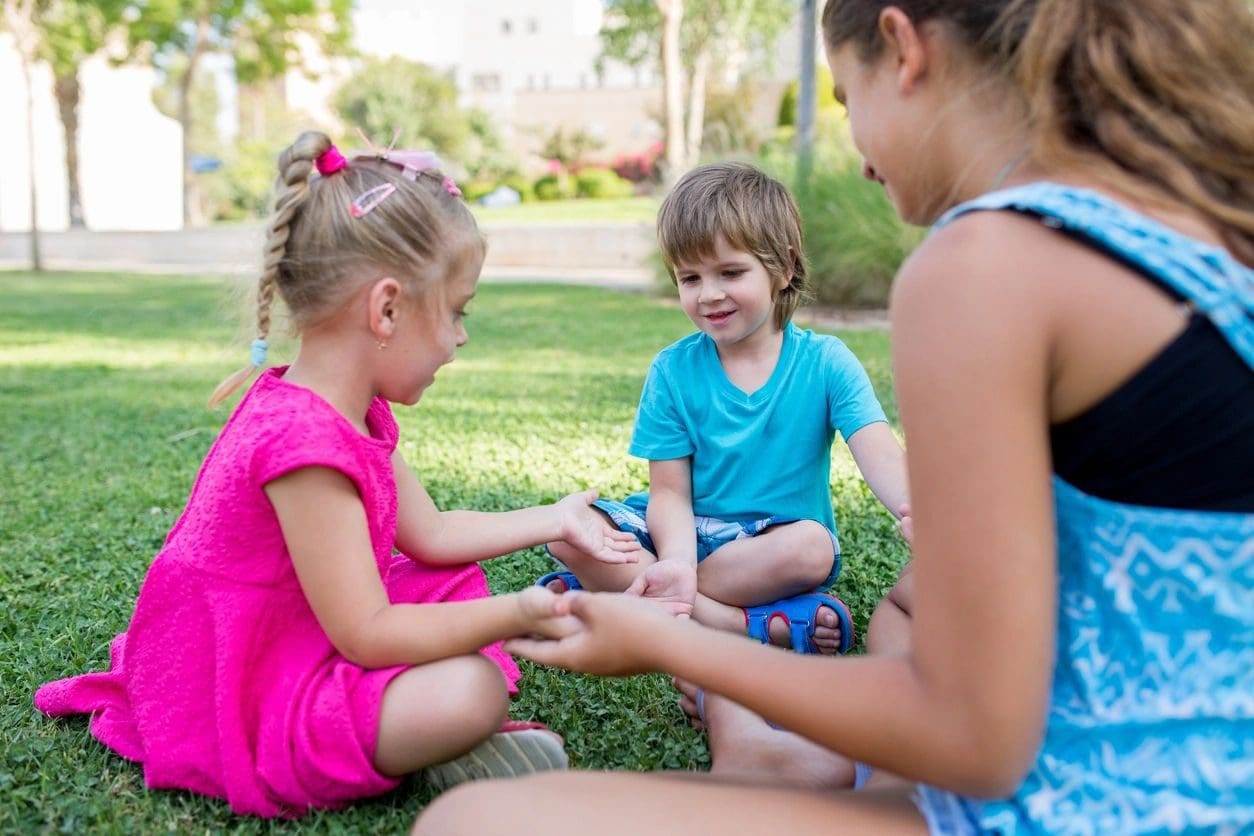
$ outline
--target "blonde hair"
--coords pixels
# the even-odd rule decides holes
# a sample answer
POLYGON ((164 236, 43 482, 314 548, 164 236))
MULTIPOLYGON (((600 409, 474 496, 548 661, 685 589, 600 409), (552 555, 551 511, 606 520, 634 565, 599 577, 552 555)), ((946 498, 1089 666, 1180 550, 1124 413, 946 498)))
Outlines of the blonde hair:
MULTIPOLYGON (((317 159, 333 145, 327 134, 307 130, 278 156, 275 207, 268 225, 263 268, 257 287, 256 330, 258 339, 267 339, 271 326, 271 310, 277 289, 297 332, 333 313, 361 284, 383 273, 399 279, 419 295, 428 291, 470 252, 484 250, 484 241, 467 206, 446 188, 444 174, 433 170, 423 171, 413 180, 404 175, 401 168, 380 158, 353 159, 341 170, 311 179, 317 159), (355 218, 349 207, 367 190, 388 183, 396 190, 365 214, 355 218)), ((248 379, 257 366, 250 364, 231 375, 216 388, 209 401, 211 406, 220 403, 248 379)))
POLYGON ((1254 67, 1249 46, 1254 42, 1254 14, 1245 0, 1005 0, 974 3, 959 0, 828 0, 822 15, 823 38, 831 50, 852 41, 864 62, 876 57, 883 44, 878 31, 879 14, 888 6, 898 7, 915 22, 942 21, 986 68, 1000 73, 1018 89, 1029 114, 1034 158, 1047 166, 1076 167, 1151 204, 1191 209, 1216 228, 1233 254, 1248 265, 1254 263, 1254 67))
POLYGON ((809 295, 800 216, 795 200, 785 186, 751 165, 738 162, 720 162, 697 167, 685 174, 665 198, 659 210, 657 228, 659 246, 672 281, 678 283, 674 265, 693 262, 713 256, 717 238, 721 235, 730 247, 756 256, 773 279, 789 276, 788 286, 774 292, 774 323, 780 330, 789 322, 798 306, 809 295))

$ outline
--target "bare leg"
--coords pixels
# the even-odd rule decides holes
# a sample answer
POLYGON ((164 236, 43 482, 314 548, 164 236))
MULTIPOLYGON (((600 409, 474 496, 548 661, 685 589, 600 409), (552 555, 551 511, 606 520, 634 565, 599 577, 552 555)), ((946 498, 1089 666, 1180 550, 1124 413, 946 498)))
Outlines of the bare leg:
POLYGON ((498 730, 506 717, 508 694, 505 680, 499 668, 483 656, 477 654, 441 660, 412 668, 393 679, 383 692, 374 765, 382 774, 400 776, 424 767, 449 760, 468 751, 498 730))
MULTIPOLYGON (((816 589, 830 575, 834 555, 831 537, 827 530, 817 522, 805 520, 772 527, 753 538, 729 542, 717 550, 698 566, 699 587, 702 592, 720 601, 741 606, 756 606, 816 589)), ((821 607, 817 613, 814 641, 820 652, 828 655, 837 653, 841 644, 840 622, 836 612, 828 607, 821 607)), ((769 625, 772 643, 788 644, 787 627, 781 620, 769 625)))
POLYGON ((910 627, 913 604, 913 563, 908 563, 903 569, 896 583, 874 612, 868 626, 867 637, 867 652, 874 654, 906 654, 910 649, 910 627))
MULTIPOLYGON (((698 593, 692 617, 709 627, 740 633, 746 631, 744 607, 767 603, 813 589, 830 574, 833 557, 830 535, 820 524, 810 521, 800 521, 770 528, 756 537, 731 542, 718 549, 698 566, 698 593), (710 590, 710 586, 727 593, 731 601, 710 590)), ((605 564, 579 551, 563 541, 548 543, 549 550, 577 576, 584 587, 593 591, 624 591, 656 558, 646 552, 639 563, 618 565, 605 564)), ((814 641, 822 653, 836 653, 841 641, 838 617, 830 608, 822 607, 814 641)), ((768 626, 772 643, 786 645, 790 640, 787 623, 776 619, 768 626)), ((609 529, 615 527, 608 516, 598 509, 609 529)))
MULTIPOLYGON (((626 590, 640 573, 656 561, 656 557, 643 549, 639 562, 632 564, 607 564, 583 553, 564 541, 556 541, 547 544, 550 552, 573 572, 585 588, 592 591, 620 592, 626 590)), ((598 508, 593 508, 603 519, 607 530, 618 530, 606 513, 598 508)))
POLYGON ((703 593, 721 602, 740 607, 759 605, 813 590, 829 576, 834 558, 831 536, 823 526, 813 521, 803 520, 769 528, 755 537, 732 541, 719 548, 697 566, 699 587, 703 593))
POLYGON ((855 793, 765 787, 720 777, 658 774, 576 772, 560 774, 553 773, 506 781, 485 781, 467 784, 439 797, 422 813, 413 830, 415 836, 503 833, 543 836, 586 836, 592 821, 598 836, 638 836, 642 834, 689 836, 694 833, 788 833, 797 836, 846 833, 927 834, 926 824, 905 790, 855 793))

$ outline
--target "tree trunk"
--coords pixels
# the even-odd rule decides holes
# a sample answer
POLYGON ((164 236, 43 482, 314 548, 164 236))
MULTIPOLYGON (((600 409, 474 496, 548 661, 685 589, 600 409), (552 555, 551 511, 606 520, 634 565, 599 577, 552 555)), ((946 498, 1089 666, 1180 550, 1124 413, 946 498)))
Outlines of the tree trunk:
POLYGON ((703 136, 707 80, 710 63, 709 53, 704 50, 695 58, 689 86, 689 99, 687 119, 686 150, 685 168, 695 163, 700 159, 703 136))
POLYGON ((683 12, 683 0, 656 0, 663 19, 663 26, 661 47, 664 82, 664 98, 666 117, 666 145, 667 179, 673 183, 684 170, 685 149, 684 143, 682 63, 680 53, 680 29, 683 12))
POLYGON ((34 125, 34 109, 30 60, 24 53, 19 57, 24 81, 26 97, 30 208, 30 230, 29 234, 31 267, 34 272, 42 272, 43 268, 38 220, 37 182, 36 169, 36 149, 34 125))
POLYGON ((83 227, 84 223, 79 176, 77 147, 78 133, 77 111, 81 92, 76 70, 70 75, 56 78, 54 88, 65 138, 65 159, 68 189, 68 203, 71 227, 83 227))
POLYGON ((13 36, 17 50, 25 89, 26 113, 26 131, 28 146, 30 217, 29 241, 30 245, 31 269, 35 272, 42 272, 43 268, 38 223, 38 211, 36 165, 37 160, 34 125, 34 108, 31 69, 37 53, 37 35, 33 22, 33 0, 4 0, 4 13, 5 23, 13 36))
POLYGON ((183 173, 183 216, 184 226, 200 226, 202 221, 196 184, 191 166, 191 92, 199 60, 205 49, 208 36, 209 23, 207 18, 202 17, 196 24, 196 31, 193 43, 188 55, 188 63, 178 83, 178 116, 182 132, 181 146, 183 173))

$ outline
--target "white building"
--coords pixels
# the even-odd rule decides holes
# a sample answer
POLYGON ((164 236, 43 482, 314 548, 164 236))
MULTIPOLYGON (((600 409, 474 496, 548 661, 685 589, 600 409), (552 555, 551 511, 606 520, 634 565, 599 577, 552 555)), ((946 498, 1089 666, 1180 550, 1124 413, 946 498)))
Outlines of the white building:
MULTIPOLYGON (((633 68, 611 61, 598 67, 604 9, 601 0, 466 0, 452 3, 435 0, 361 0, 355 13, 356 47, 363 54, 383 57, 395 55, 452 73, 464 104, 484 109, 496 119, 506 140, 520 152, 536 150, 544 134, 558 127, 586 132, 605 142, 604 155, 640 151, 661 139, 662 90, 656 67, 633 68)), ((338 84, 352 70, 347 62, 336 62, 332 71, 314 79, 291 73, 283 86, 287 106, 334 130, 342 130, 327 106, 338 84)), ((797 75, 798 33, 795 23, 776 45, 774 67, 754 80, 764 92, 753 104, 756 118, 771 119, 783 84, 797 75)))
MULTIPOLYGON (((112 67, 104 56, 95 56, 81 63, 78 146, 80 191, 85 224, 91 230, 177 229, 182 226, 181 130, 176 121, 159 113, 152 101, 155 71, 147 66, 112 67)), ((0 161, 0 232, 28 231, 31 219, 29 176, 31 156, 27 136, 26 84, 11 36, 0 32, 0 126, 0 161)), ((32 66, 34 157, 39 229, 62 230, 69 226, 68 188, 65 164, 65 137, 53 92, 52 72, 45 63, 32 66)))

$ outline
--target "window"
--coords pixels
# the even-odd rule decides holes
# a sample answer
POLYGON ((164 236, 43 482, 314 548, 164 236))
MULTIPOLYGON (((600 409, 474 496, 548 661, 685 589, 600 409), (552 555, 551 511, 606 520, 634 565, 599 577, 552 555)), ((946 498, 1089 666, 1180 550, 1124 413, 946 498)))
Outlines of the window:
POLYGON ((534 18, 530 18, 528 21, 528 31, 530 34, 534 34, 538 33, 539 29, 539 23, 538 19, 534 18))
POLYGON ((512 22, 508 19, 501 19, 501 33, 504 35, 510 35, 512 32, 512 22))
POLYGON ((498 92, 500 89, 500 78, 499 74, 493 73, 475 74, 472 79, 472 86, 475 91, 484 92, 498 92))

